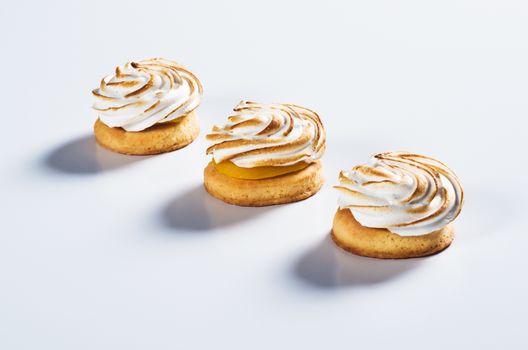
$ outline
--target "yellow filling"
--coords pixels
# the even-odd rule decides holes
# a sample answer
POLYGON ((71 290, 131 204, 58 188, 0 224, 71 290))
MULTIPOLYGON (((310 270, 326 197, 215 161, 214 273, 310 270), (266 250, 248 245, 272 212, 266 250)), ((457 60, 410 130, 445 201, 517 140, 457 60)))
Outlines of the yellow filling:
POLYGON ((223 174, 234 178, 255 180, 274 177, 290 173, 301 170, 307 167, 310 164, 305 162, 300 162, 287 166, 267 166, 248 168, 239 167, 230 161, 226 161, 219 163, 213 162, 216 169, 223 174))

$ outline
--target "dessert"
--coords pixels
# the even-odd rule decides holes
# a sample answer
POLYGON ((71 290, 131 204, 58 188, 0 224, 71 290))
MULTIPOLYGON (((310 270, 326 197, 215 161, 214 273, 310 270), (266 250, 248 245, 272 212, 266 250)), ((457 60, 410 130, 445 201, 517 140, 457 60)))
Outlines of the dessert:
POLYGON ((306 108, 290 104, 264 104, 242 101, 234 109, 235 114, 229 117, 227 123, 222 126, 216 125, 206 137, 212 144, 205 152, 213 158, 204 171, 204 182, 206 190, 212 195, 228 203, 243 206, 264 206, 294 202, 310 197, 320 189, 323 183, 322 167, 320 159, 325 151, 325 132, 319 116, 313 111, 306 108))
POLYGON ((104 147, 119 153, 138 155, 156 154, 175 150, 190 144, 199 134, 199 126, 195 110, 201 102, 202 94, 202 85, 196 76, 176 62, 160 58, 154 58, 141 61, 127 63, 123 66, 118 66, 113 75, 108 75, 102 79, 98 88, 91 91, 96 99, 93 108, 99 116, 94 125, 94 131, 97 142, 104 147))
POLYGON ((420 155, 402 152, 388 152, 374 155, 366 165, 357 165, 350 172, 342 171, 339 176, 340 184, 334 187, 341 193, 338 200, 339 208, 333 220, 332 237, 336 244, 346 250, 359 255, 380 258, 410 258, 430 255, 441 251, 450 245, 454 237, 452 222, 460 213, 463 203, 463 189, 457 177, 447 166, 432 158, 420 155))

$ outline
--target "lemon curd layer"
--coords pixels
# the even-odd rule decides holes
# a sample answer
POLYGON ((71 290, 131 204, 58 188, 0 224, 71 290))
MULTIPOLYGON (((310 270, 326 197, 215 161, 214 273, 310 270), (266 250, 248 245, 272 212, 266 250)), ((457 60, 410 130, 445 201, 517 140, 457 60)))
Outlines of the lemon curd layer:
POLYGON ((223 174, 234 178, 243 179, 255 180, 269 178, 287 174, 301 170, 307 167, 310 164, 305 162, 300 162, 287 166, 267 166, 248 168, 239 167, 230 161, 223 161, 225 162, 218 163, 214 162, 214 165, 219 172, 223 174))

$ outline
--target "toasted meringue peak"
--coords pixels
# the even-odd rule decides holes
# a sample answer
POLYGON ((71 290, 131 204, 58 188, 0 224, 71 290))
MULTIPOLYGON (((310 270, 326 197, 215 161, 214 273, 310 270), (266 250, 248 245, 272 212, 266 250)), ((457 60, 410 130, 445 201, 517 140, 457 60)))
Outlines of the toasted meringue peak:
POLYGON ((249 168, 263 166, 287 166, 303 161, 309 163, 316 161, 323 155, 325 148, 325 132, 319 116, 313 111, 306 108, 291 104, 263 104, 246 101, 241 101, 234 109, 235 114, 229 117, 227 123, 223 126, 215 125, 206 137, 212 144, 207 150, 206 154, 212 154, 213 158, 216 163, 229 160, 239 167, 249 168))
POLYGON ((129 62, 122 66, 116 67, 114 74, 106 76, 102 79, 98 88, 91 91, 96 99, 93 108, 98 114, 102 122, 111 127, 120 127, 128 131, 141 131, 157 123, 172 121, 189 113, 195 109, 201 101, 202 95, 202 84, 196 76, 176 62, 161 58, 153 58, 136 62, 129 62))
POLYGON ((358 222, 363 226, 375 228, 385 228, 394 233, 405 236, 422 235, 441 229, 454 220, 460 213, 463 203, 463 189, 460 182, 456 176, 447 166, 435 159, 425 156, 402 152, 388 152, 374 155, 370 159, 368 164, 356 166, 349 171, 342 171, 339 176, 340 185, 335 187, 340 193, 338 203, 341 209, 349 208, 358 222))

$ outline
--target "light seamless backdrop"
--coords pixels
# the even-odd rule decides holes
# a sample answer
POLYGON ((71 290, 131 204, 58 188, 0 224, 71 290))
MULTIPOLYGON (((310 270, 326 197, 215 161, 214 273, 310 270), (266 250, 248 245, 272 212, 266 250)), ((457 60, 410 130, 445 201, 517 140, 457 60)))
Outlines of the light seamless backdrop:
POLYGON ((526 349, 528 315, 526 262, 527 236, 526 121, 528 110, 528 3, 524 1, 451 0, 445 1, 272 1, 97 1, 83 2, 10 1, 3 4, 0 16, 1 55, 2 137, 0 256, 0 349, 7 349, 433 349, 526 349), (466 188, 466 204, 455 225, 457 236, 452 246, 438 256, 400 261, 384 261, 352 256, 337 249, 328 238, 336 205, 337 171, 366 161, 371 154, 391 150, 406 150, 436 157, 454 169, 466 188), (214 123, 221 123, 241 98, 263 102, 289 102, 309 107, 321 114, 327 130, 328 146, 324 161, 327 183, 317 195, 301 203, 267 208, 240 208, 226 205, 208 196, 202 188, 202 171, 207 162, 204 135, 214 123), (91 90, 120 63, 157 56, 175 59, 196 73, 204 83, 204 100, 198 110, 203 132, 193 144, 177 152, 151 157, 130 157, 110 153, 94 144, 91 90))

